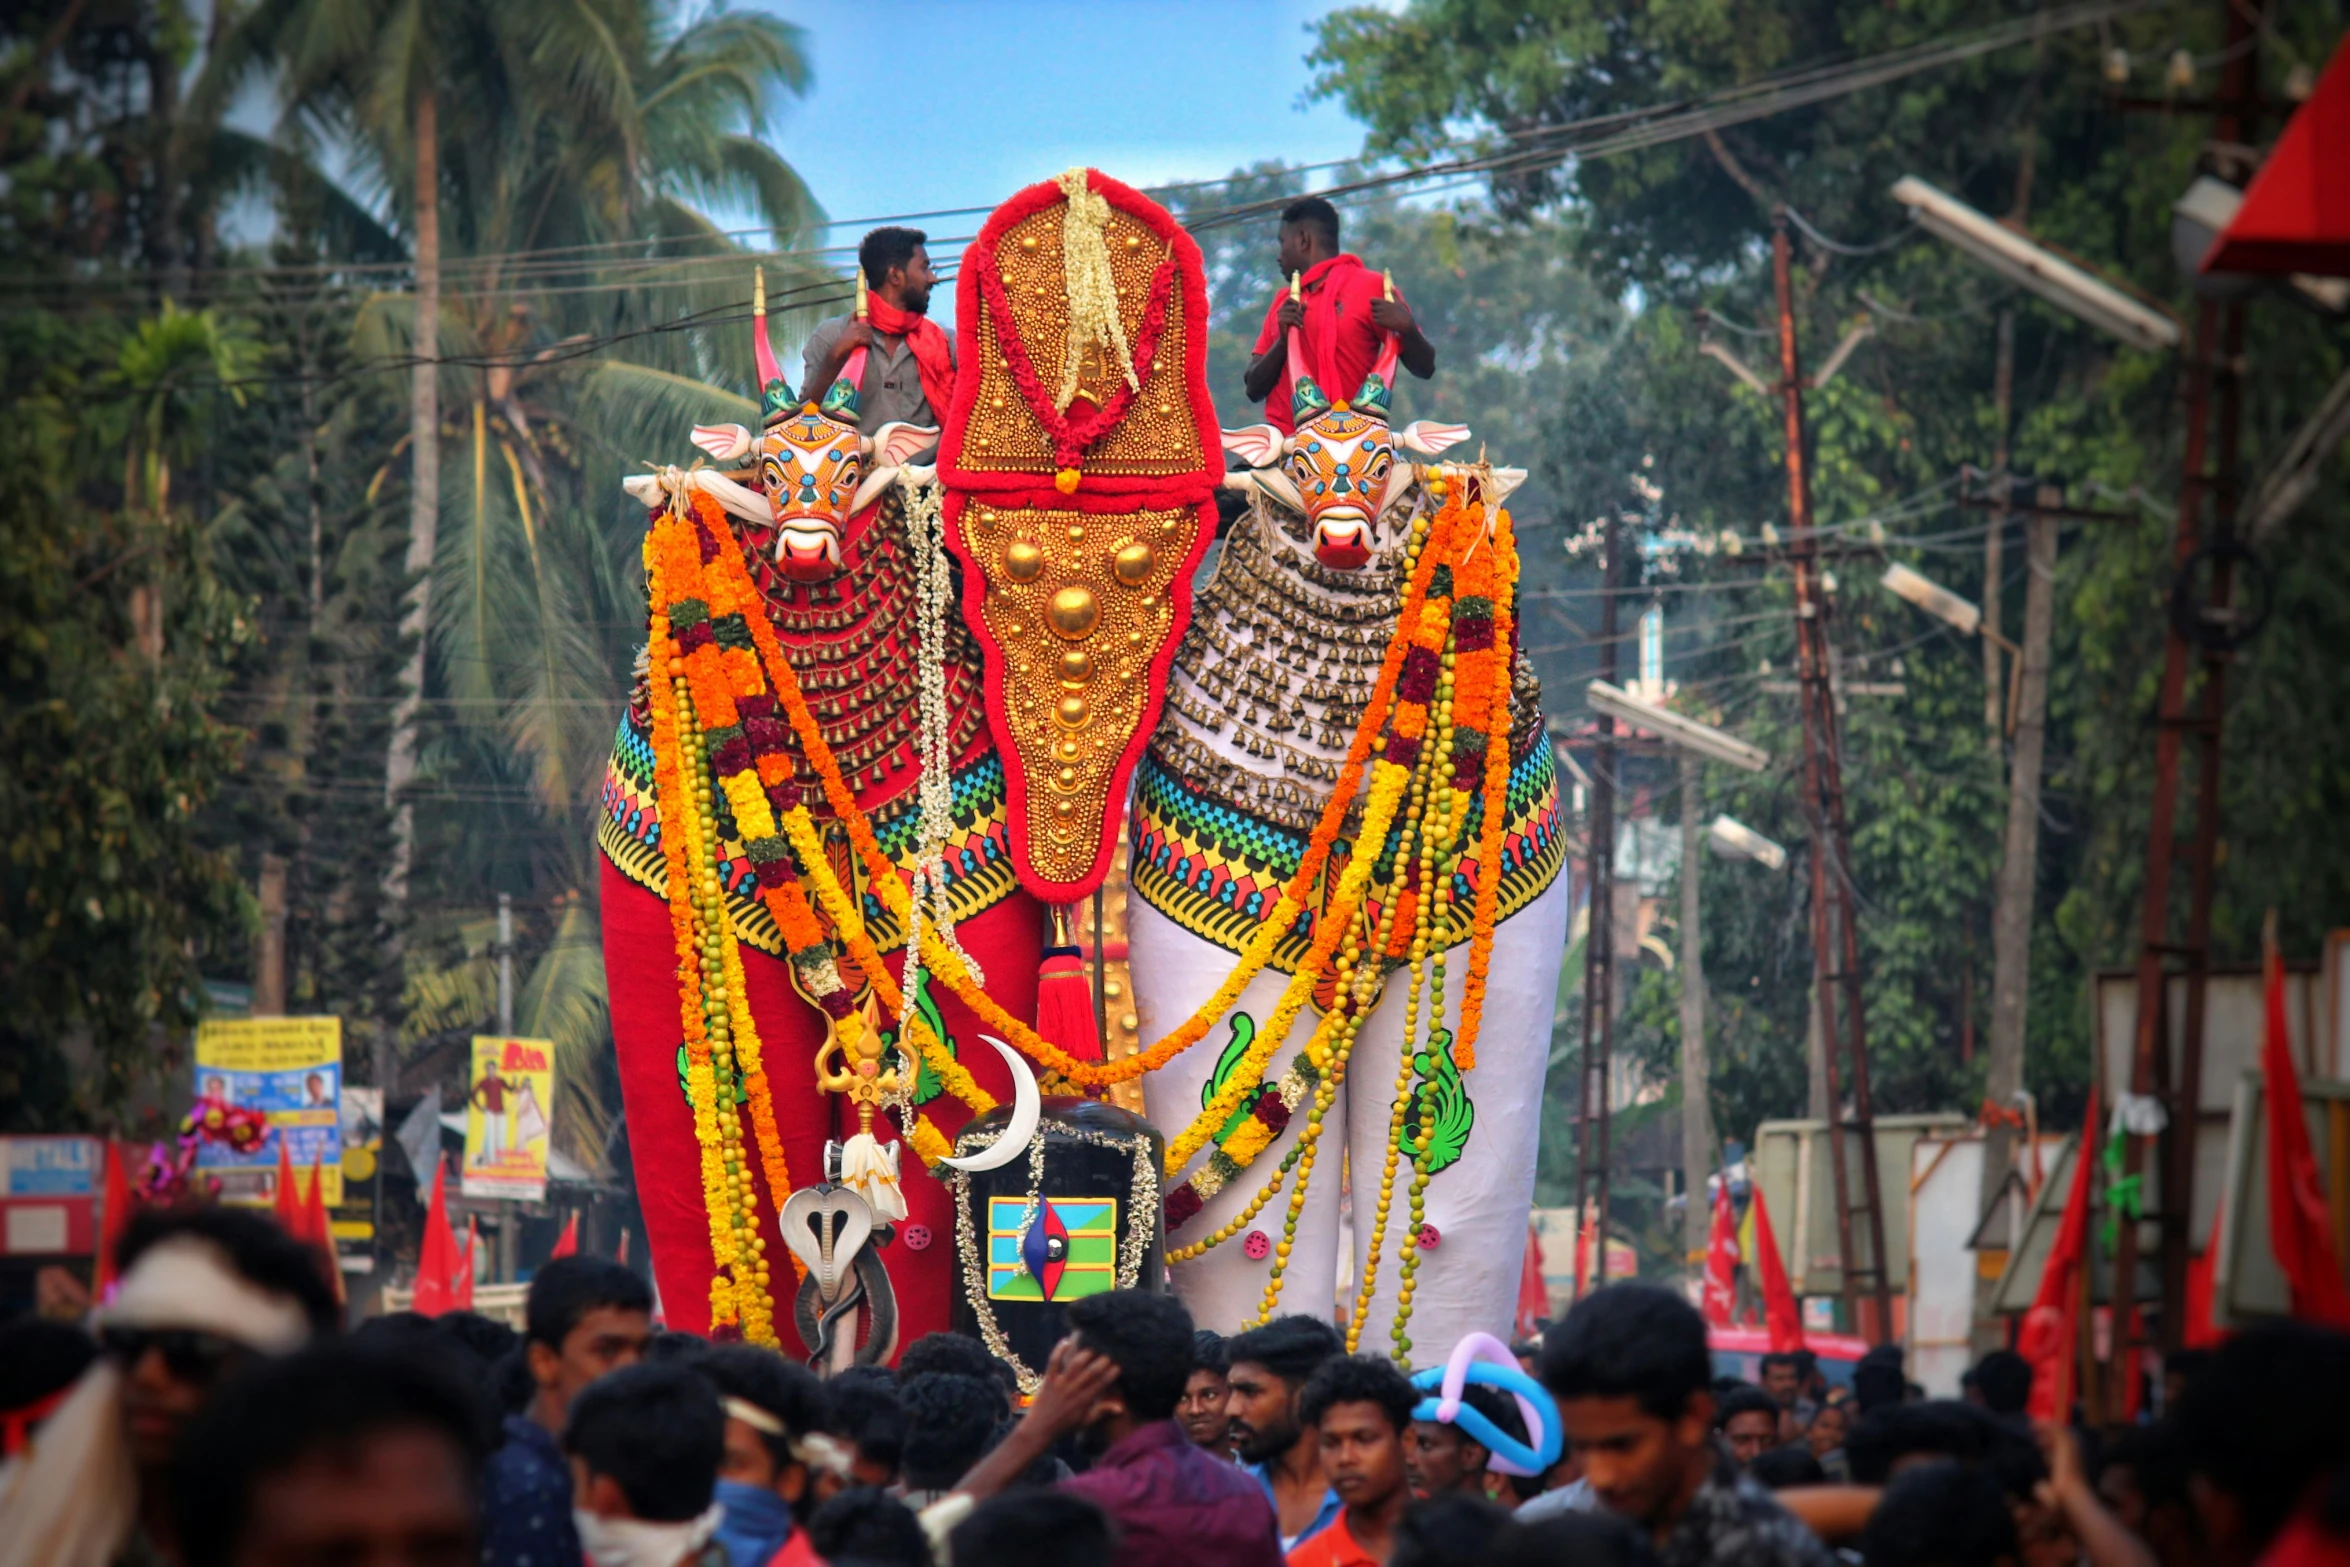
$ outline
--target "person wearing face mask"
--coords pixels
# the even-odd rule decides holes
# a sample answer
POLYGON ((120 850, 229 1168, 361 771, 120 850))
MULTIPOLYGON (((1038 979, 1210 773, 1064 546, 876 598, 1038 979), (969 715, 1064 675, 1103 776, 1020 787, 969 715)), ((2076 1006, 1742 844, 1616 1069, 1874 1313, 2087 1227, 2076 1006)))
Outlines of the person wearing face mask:
POLYGON ((961 1479, 956 1491, 983 1502, 1004 1490, 1066 1434, 1075 1433, 1095 1457, 1088 1472, 1061 1480, 1058 1487, 1097 1505, 1118 1529, 1114 1567, 1182 1567, 1210 1561, 1222 1567, 1278 1567, 1281 1557, 1271 1506, 1255 1480, 1194 1444, 1174 1417, 1193 1364, 1193 1328, 1187 1310, 1171 1296, 1123 1290, 1078 1299, 1065 1312, 1069 1335, 1052 1352, 1041 1387, 1021 1421, 961 1479))
POLYGON ((715 1498, 718 1471, 725 1455, 726 1413, 712 1384, 693 1371, 667 1364, 640 1364, 617 1371, 586 1388, 572 1404, 562 1440, 573 1480, 573 1521, 588 1567, 731 1567, 725 1547, 714 1539, 726 1510, 715 1498))
POLYGON ((816 1507, 819 1474, 845 1475, 849 1466, 846 1447, 822 1431, 830 1416, 825 1388, 810 1371, 769 1349, 738 1344, 716 1347, 695 1363, 694 1369, 717 1388, 725 1414, 724 1449, 715 1495, 726 1511, 717 1536, 735 1567, 809 1567, 818 1561, 804 1525, 816 1507))
POLYGON ((41 1442, 0 1503, 0 1567, 146 1567, 178 1556, 169 1473, 181 1436, 223 1382, 255 1359, 290 1354, 337 1329, 340 1314, 317 1256, 264 1215, 248 1209, 207 1208, 144 1211, 132 1219, 117 1249, 122 1275, 115 1297, 92 1317, 101 1354, 44 1424, 41 1442))

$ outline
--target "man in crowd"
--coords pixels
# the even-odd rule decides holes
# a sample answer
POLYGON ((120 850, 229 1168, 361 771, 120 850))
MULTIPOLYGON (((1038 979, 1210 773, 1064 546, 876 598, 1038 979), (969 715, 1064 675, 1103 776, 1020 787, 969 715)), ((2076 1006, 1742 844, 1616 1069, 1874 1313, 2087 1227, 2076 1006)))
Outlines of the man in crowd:
MULTIPOLYGON (((1486 1498, 1495 1492, 1487 1474, 1492 1451, 1460 1424, 1434 1419, 1413 1419, 1405 1439, 1406 1478, 1414 1495, 1425 1498, 1454 1493, 1486 1498)), ((1526 1434, 1514 1400, 1494 1387, 1471 1383, 1462 1388, 1462 1404, 1477 1411, 1503 1433, 1522 1441, 1526 1434)))
POLYGON ((1088 1471, 1059 1481, 1059 1490, 1095 1503, 1117 1528, 1119 1541, 1113 1560, 1121 1567, 1182 1567, 1210 1561, 1224 1567, 1274 1567, 1280 1560, 1271 1508, 1252 1478, 1193 1444, 1174 1418, 1192 1364, 1192 1322, 1180 1302, 1169 1296, 1124 1290, 1081 1298, 1066 1309, 1068 1336, 1054 1350, 1035 1400, 1005 1438, 964 1477, 957 1490, 985 1503, 1008 1487, 1066 1434, 1076 1433, 1083 1448, 1095 1455, 1088 1471))
POLYGON ((1743 1471, 1762 1453, 1777 1445, 1783 1409, 1766 1390, 1743 1384, 1717 1400, 1716 1429, 1736 1465, 1743 1471))
POLYGON ((175 1472, 176 1513, 183 1567, 314 1567, 321 1563, 401 1563, 416 1567, 462 1567, 478 1560, 478 1480, 488 1434, 477 1398, 426 1360, 349 1344, 317 1348, 255 1366, 231 1381, 191 1422, 175 1472))
POLYGON ((1984 1355, 1962 1376, 1962 1391, 1966 1400, 1996 1415, 2010 1417, 2021 1416, 2027 1408, 2033 1379, 2032 1365, 2021 1355, 2009 1350, 1995 1350, 1984 1355))
POLYGON ((981 1457, 1006 1410, 992 1381, 949 1372, 931 1372, 901 1379, 897 1393, 907 1421, 900 1465, 903 1501, 918 1512, 952 1489, 981 1457))
POLYGON ((1274 1505, 1284 1553, 1328 1527, 1343 1505, 1321 1467, 1318 1436, 1299 1417, 1299 1398, 1305 1384, 1322 1365, 1342 1352, 1338 1335, 1327 1322, 1301 1315, 1283 1317, 1227 1340, 1230 1430, 1238 1455, 1274 1505))
POLYGON ((1661 1557, 1679 1567, 1824 1567, 1831 1560, 1817 1539, 1750 1480, 1740 1475, 1713 1442, 1714 1405, 1705 1323, 1696 1309, 1678 1295, 1658 1287, 1624 1282, 1587 1295, 1545 1338, 1540 1377, 1558 1402, 1564 1431, 1602 1505, 1646 1528, 1661 1557))
POLYGON ((639 1364, 618 1370, 585 1388, 572 1403, 562 1440, 572 1472, 576 1522, 587 1557, 597 1567, 730 1567, 724 1548, 712 1540, 724 1513, 713 1497, 724 1453, 725 1413, 710 1383, 693 1371, 671 1364, 639 1364))
POLYGON ((816 1506, 817 1474, 846 1468, 845 1450, 822 1431, 829 1415, 822 1385, 807 1368, 769 1349, 736 1344, 716 1347, 693 1366, 718 1390, 725 1415, 724 1448, 716 1494, 726 1513, 718 1534, 735 1567, 812 1567, 816 1560, 803 1525, 816 1506))
POLYGON ((2129 1428, 2107 1445, 2096 1482, 2097 1494, 2123 1525, 2144 1541, 2163 1567, 2187 1567, 2206 1558, 2190 1495, 2183 1448, 2177 1427, 2167 1420, 2154 1425, 2129 1428))
POLYGON ((1323 197, 1306 197, 1287 206, 1282 215, 1276 264, 1283 284, 1269 307, 1243 381, 1249 399, 1266 404, 1266 419, 1285 434, 1294 434, 1292 387, 1297 367, 1289 363, 1288 330, 1299 328, 1308 373, 1332 401, 1354 398, 1378 357, 1387 334, 1397 335, 1402 364, 1422 380, 1434 374, 1436 352, 1404 301, 1387 298, 1386 279, 1352 254, 1341 252, 1338 211, 1323 197), (1293 297, 1287 284, 1298 277, 1302 297, 1293 297))
POLYGON ((1803 1381, 1801 1359, 1797 1352, 1767 1352, 1760 1361, 1760 1387, 1782 1409, 1797 1414, 1803 1381))
POLYGON ((927 315, 936 280, 922 230, 886 226, 870 232, 861 243, 858 260, 868 287, 866 320, 846 314, 820 322, 804 347, 802 397, 821 401, 857 347, 870 350, 860 387, 859 427, 869 433, 892 421, 921 426, 942 426, 951 404, 957 370, 951 336, 927 315))
POLYGON ((1886 1490, 1870 1517, 1862 1537, 1862 1553, 1869 1567, 2018 1567, 2020 1556, 2016 1535, 1998 1482, 1987 1474, 1943 1459, 1907 1471, 1886 1490))
POLYGON ((949 1557, 954 1567, 1110 1567, 1117 1557, 1118 1532, 1100 1507, 1063 1489, 1013 1491, 984 1503, 950 1532, 949 1557))
POLYGON ((576 1398, 594 1381, 640 1360, 652 1335, 650 1290, 635 1273, 608 1259, 577 1255, 550 1261, 535 1275, 527 1297, 524 1350, 534 1391, 527 1411, 504 1420, 504 1444, 490 1460, 485 1484, 484 1567, 569 1567, 579 1561, 580 1543, 573 1525, 572 1473, 557 1444, 576 1398))
POLYGON ((1220 1456, 1230 1455, 1231 1447, 1230 1421, 1227 1409, 1230 1388, 1225 1376, 1230 1362, 1225 1339, 1210 1330, 1198 1330, 1194 1336, 1194 1364, 1176 1415, 1192 1442, 1220 1456))
POLYGON ((1384 1567, 1392 1553, 1396 1527, 1411 1497, 1405 1474, 1404 1439, 1419 1397, 1404 1374, 1383 1356, 1352 1355, 1328 1360, 1311 1378, 1299 1397, 1300 1418, 1317 1436, 1323 1469, 1344 1505, 1329 1527, 1290 1550, 1287 1567, 1384 1567))
POLYGON ((2350 1338, 2298 1320, 2273 1321, 2238 1333, 2216 1349, 2184 1391, 2178 1415, 2189 1485, 2209 1562, 2218 1567, 2242 1567, 2259 1560, 2289 1531, 2305 1523, 2316 1494, 2350 1465, 2350 1427, 2341 1416, 2350 1403, 2350 1338))
POLYGON ((828 1430, 851 1446, 849 1483, 858 1487, 888 1488, 897 1484, 906 1434, 906 1419, 893 1373, 883 1367, 853 1367, 828 1380, 826 1388, 833 1412, 828 1430))
POLYGON ((232 1372, 259 1358, 289 1354, 336 1330, 340 1314, 316 1253, 250 1208, 205 1208, 141 1211, 128 1224, 117 1251, 122 1276, 115 1297, 93 1316, 102 1354, 51 1416, 0 1512, 0 1563, 8 1567, 72 1567, 116 1561, 141 1567, 177 1554, 169 1465, 190 1422, 232 1372))

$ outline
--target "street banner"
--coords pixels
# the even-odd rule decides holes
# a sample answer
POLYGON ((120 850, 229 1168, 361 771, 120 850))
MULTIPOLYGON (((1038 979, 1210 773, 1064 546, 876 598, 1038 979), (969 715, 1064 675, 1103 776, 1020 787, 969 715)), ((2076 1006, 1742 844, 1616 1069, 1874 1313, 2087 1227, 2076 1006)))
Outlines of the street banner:
POLYGON ((340 1100, 343 1177, 341 1202, 329 1205, 331 1233, 348 1271, 369 1271, 372 1267, 377 1193, 384 1135, 383 1093, 379 1087, 343 1087, 340 1100))
POLYGON ((551 1114, 554 1100, 553 1045, 550 1040, 475 1036, 467 1085, 465 1142, 460 1187, 465 1197, 534 1201, 543 1200, 546 1185, 551 1114))
POLYGON ((195 1119, 202 1124, 208 1112, 242 1109, 263 1113, 269 1133, 247 1148, 224 1139, 204 1138, 197 1148, 196 1168, 218 1182, 223 1201, 269 1206, 274 1200, 281 1141, 293 1167, 320 1166, 329 1207, 343 1201, 340 1123, 342 1031, 339 1017, 210 1019, 198 1025, 195 1044, 195 1119))

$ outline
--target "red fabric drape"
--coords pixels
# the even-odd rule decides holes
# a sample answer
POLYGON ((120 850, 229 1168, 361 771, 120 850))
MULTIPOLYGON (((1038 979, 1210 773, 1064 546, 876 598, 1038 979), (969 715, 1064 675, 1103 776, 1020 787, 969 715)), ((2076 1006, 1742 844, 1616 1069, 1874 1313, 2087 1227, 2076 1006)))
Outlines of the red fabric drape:
POLYGON ((2094 1178, 2099 1112, 2098 1095, 2092 1086, 2081 1133, 2071 1161, 2072 1183, 2032 1306, 2026 1314, 2017 1349, 2033 1366, 2033 1379, 2028 1411, 2035 1420, 2064 1420, 2071 1404, 2075 1352, 2079 1337, 2079 1292, 2076 1280, 2086 1254, 2088 1197, 2094 1178))
POLYGON ((1786 1353, 1804 1349, 1805 1342, 1799 1307, 1793 1294, 1772 1227, 1762 1190, 1758 1182, 1752 1189, 1757 1274, 1765 1302, 1765 1316, 1772 1353, 1786 1353))
POLYGON ((927 316, 897 308, 879 295, 868 294, 868 320, 876 332, 904 338, 914 358, 924 394, 935 416, 943 422, 952 403, 956 374, 952 348, 944 329, 927 316))
MULTIPOLYGON (((671 1328, 707 1333, 713 1267, 691 1113, 678 1079, 679 1008, 668 906, 606 863, 602 867, 601 907, 609 1003, 636 1183, 661 1300, 671 1328)), ((782 961, 745 947, 741 959, 792 1181, 811 1185, 821 1178, 823 1144, 857 1129, 845 1102, 814 1087, 813 1060, 825 1037, 824 1017, 794 992, 782 961)), ((951 1196, 908 1149, 901 1154, 902 1189, 910 1212, 897 1241, 879 1253, 898 1297, 900 1342, 949 1327, 956 1258, 951 1196)), ((1032 1018, 1044 917, 1033 899, 1017 893, 957 927, 960 938, 988 975, 990 994, 1016 1017, 1032 1018)), ((932 992, 964 1065, 988 1092, 1009 1101, 1012 1082, 999 1056, 978 1040, 984 1026, 943 987, 932 992)), ((789 1311, 795 1282, 787 1266, 776 1271, 776 1321, 788 1349, 796 1340, 789 1311)), ((942 1096, 923 1107, 950 1139, 969 1117, 960 1102, 942 1096)), ((768 1193, 760 1211, 771 1218, 788 1193, 768 1193)), ((892 975, 903 972, 901 952, 887 958, 892 975)), ((892 1128, 876 1125, 876 1135, 892 1141, 892 1128)))
POLYGON ((2270 1245, 2290 1285, 2293 1314, 2338 1327, 2350 1327, 2350 1288, 2346 1288, 2333 1242, 2332 1226, 2305 1117, 2297 1070, 2291 1055, 2281 959, 2272 946, 2265 961, 2266 1013, 2262 1057, 2269 1135, 2266 1163, 2270 1245))

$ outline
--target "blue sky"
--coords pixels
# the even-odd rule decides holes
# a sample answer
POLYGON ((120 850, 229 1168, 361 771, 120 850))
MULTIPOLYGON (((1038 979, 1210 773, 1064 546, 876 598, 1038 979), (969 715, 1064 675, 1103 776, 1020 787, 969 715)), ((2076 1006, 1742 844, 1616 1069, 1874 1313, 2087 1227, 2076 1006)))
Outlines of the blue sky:
MULTIPOLYGON (((1219 176, 1261 159, 1308 163, 1352 156, 1362 148, 1362 129, 1332 102, 1298 103, 1309 82, 1306 24, 1334 7, 1326 0, 1022 0, 861 0, 854 4, 738 0, 803 27, 816 78, 811 95, 790 108, 775 139, 835 220, 997 203, 1021 187, 1083 162, 1136 185, 1219 176)), ((977 217, 920 222, 940 237, 971 234, 977 217)), ((834 231, 831 243, 854 238, 854 229, 834 231)))

